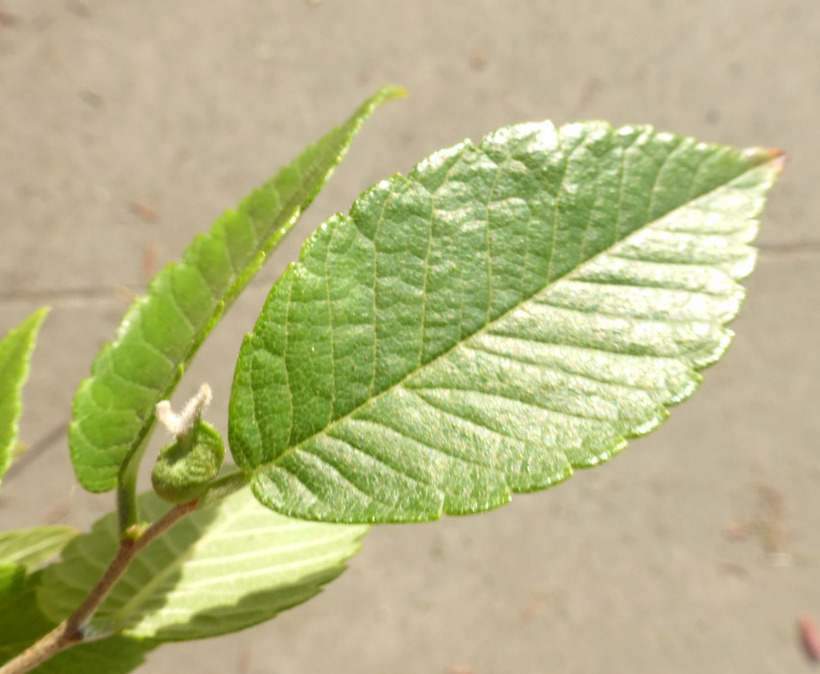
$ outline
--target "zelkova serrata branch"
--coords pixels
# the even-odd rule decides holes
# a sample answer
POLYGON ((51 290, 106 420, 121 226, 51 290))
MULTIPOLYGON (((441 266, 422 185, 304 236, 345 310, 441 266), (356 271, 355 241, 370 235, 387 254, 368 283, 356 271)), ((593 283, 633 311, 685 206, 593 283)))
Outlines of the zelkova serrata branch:
POLYGON ((66 649, 83 643, 88 622, 139 552, 184 517, 196 509, 197 500, 173 507, 135 538, 121 540, 116 554, 101 578, 74 613, 29 648, 0 668, 0 674, 24 674, 66 649))
MULTIPOLYGON (((74 613, 29 648, 0 668, 0 674, 24 674, 66 649, 84 642, 88 636, 86 630, 89 621, 140 551, 189 513, 197 509, 199 498, 177 504, 147 528, 134 525, 121 540, 116 554, 101 578, 74 613)), ((212 399, 212 393, 208 384, 204 382, 195 396, 190 399, 179 414, 173 413, 169 401, 161 401, 156 406, 156 417, 176 439, 190 434, 200 416, 212 399)))

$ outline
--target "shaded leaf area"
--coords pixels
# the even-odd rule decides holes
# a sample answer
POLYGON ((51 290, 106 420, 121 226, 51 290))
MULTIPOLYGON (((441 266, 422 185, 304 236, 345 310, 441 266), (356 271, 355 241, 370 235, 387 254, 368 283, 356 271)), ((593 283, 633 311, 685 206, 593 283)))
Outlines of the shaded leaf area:
POLYGON ((12 562, 0 561, 0 594, 4 593, 21 581, 26 576, 26 568, 21 564, 17 564, 12 562))
POLYGON ((424 159, 407 177, 398 175, 364 192, 347 215, 336 215, 308 239, 299 259, 273 287, 252 334, 245 339, 236 368, 230 408, 230 447, 236 461, 250 477, 254 495, 270 508, 298 518, 352 522, 413 521, 486 510, 510 501, 511 493, 540 490, 568 478, 576 468, 598 465, 625 447, 627 439, 650 432, 668 415, 666 407, 689 397, 701 381, 698 371, 721 357, 732 335, 724 326, 737 314, 744 292, 737 282, 752 270, 756 253, 750 248, 766 193, 782 167, 778 152, 759 150, 738 151, 638 125, 615 129, 595 121, 556 129, 550 124, 524 124, 498 130, 477 146, 468 141, 424 159))
POLYGON ((151 475, 151 481, 155 492, 164 500, 171 503, 182 504, 198 498, 218 474, 224 458, 224 441, 216 428, 206 422, 196 419, 192 430, 180 436, 161 450, 151 475))
MULTIPOLYGON (((90 624, 98 633, 120 633, 126 636, 164 641, 203 638, 236 631, 274 617, 279 612, 308 600, 344 570, 344 561, 357 552, 367 527, 319 524, 287 519, 260 506, 246 488, 206 510, 189 515, 140 553, 100 608, 90 624)), ((95 523, 90 534, 78 536, 64 551, 61 563, 47 567, 39 598, 43 610, 52 620, 62 619, 76 608, 99 577, 115 552, 118 542, 116 517, 112 514, 95 523)), ((168 507, 151 492, 140 497, 140 509, 148 518, 157 519, 168 507)))
POLYGON ((9 331, 0 343, 0 479, 6 473, 14 458, 19 432, 19 420, 22 409, 21 392, 29 373, 31 357, 40 327, 48 312, 48 308, 41 308, 26 319, 17 327, 9 331))
POLYGON ((236 210, 227 211, 205 235, 198 236, 183 254, 182 262, 168 265, 153 278, 144 297, 137 300, 125 314, 114 341, 105 345, 93 363, 91 377, 82 382, 76 394, 69 434, 72 461, 79 481, 89 491, 101 492, 116 488, 121 464, 143 446, 154 424, 154 406, 161 400, 168 399, 204 339, 297 220, 333 172, 365 120, 380 104, 404 94, 404 90, 386 86, 365 102, 350 119, 303 152, 269 182, 246 197, 236 210))
POLYGON ((28 571, 32 571, 38 566, 56 556, 77 533, 76 529, 60 525, 44 525, 29 529, 21 530, 16 530, 0 533, 0 562, 19 564, 28 571))
MULTIPOLYGON (((42 578, 42 571, 26 576, 20 576, 15 584, 0 591, 0 664, 4 663, 24 650, 55 627, 57 623, 50 620, 39 610, 36 599, 36 590, 42 578)), ((144 654, 156 647, 154 643, 138 641, 119 636, 114 636, 97 641, 81 644, 63 652, 31 671, 41 674, 124 674, 133 670, 144 662, 144 654)))

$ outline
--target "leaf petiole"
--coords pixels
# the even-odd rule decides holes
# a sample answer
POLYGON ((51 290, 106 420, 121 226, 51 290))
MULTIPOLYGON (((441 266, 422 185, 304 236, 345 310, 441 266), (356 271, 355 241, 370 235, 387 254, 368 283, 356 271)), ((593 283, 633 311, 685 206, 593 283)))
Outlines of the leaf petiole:
POLYGON ((236 492, 246 487, 250 483, 250 478, 244 473, 238 470, 229 474, 214 480, 201 495, 197 504, 197 510, 202 510, 212 506, 236 492))

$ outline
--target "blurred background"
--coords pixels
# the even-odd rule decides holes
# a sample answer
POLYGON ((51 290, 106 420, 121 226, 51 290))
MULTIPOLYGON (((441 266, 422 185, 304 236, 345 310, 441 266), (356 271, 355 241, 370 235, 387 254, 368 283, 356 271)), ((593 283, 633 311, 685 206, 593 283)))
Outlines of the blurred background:
POLYGON ((178 257, 191 238, 386 82, 405 85, 411 97, 377 111, 328 186, 201 351, 174 400, 179 404, 207 379, 216 393, 209 418, 223 430, 234 360, 242 335, 251 328, 269 287, 313 228, 379 179, 404 171, 438 148, 520 121, 604 119, 616 125, 636 122, 731 145, 779 147, 788 152, 788 165, 763 217, 759 259, 727 358, 708 372, 701 390, 652 435, 637 442, 609 464, 486 515, 374 530, 346 573, 317 598, 255 629, 209 641, 164 646, 148 656, 145 672, 446 674, 815 672, 797 638, 797 616, 807 611, 820 620, 820 240, 820 4, 809 0, 573 0, 210 0, 0 0, 0 334, 44 303, 54 308, 43 329, 26 393, 22 435, 32 450, 2 483, 0 528, 64 522, 83 528, 113 507, 113 495, 90 496, 74 485, 65 432, 74 390, 133 298, 157 269, 178 257))

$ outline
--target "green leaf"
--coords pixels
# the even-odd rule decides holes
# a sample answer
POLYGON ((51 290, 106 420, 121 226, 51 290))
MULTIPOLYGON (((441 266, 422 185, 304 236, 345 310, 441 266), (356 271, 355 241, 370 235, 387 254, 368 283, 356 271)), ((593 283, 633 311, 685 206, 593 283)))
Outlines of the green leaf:
POLYGON ((26 570, 23 565, 4 561, 0 561, 0 595, 7 593, 23 580, 26 574, 26 570))
POLYGON ((32 671, 36 674, 125 674, 136 669, 145 662, 145 654, 157 647, 157 643, 135 640, 120 636, 114 636, 97 641, 80 644, 58 654, 32 671))
POLYGON ((616 129, 593 121, 556 129, 549 123, 516 125, 492 133, 477 147, 468 141, 425 158, 407 177, 398 175, 364 192, 347 215, 336 215, 309 238, 298 261, 274 285, 251 336, 245 338, 236 369, 230 407, 229 443, 257 498, 269 508, 299 518, 351 522, 416 521, 486 510, 509 502, 512 493, 540 490, 568 478, 575 468, 597 465, 626 447, 626 439, 650 432, 668 415, 666 407, 687 398, 701 381, 697 371, 721 357, 732 335, 724 326, 737 312, 744 293, 737 282, 753 269, 756 218, 781 167, 780 153, 758 149, 741 152, 637 125, 616 129))
POLYGON ((0 663, 4 662, 20 652, 49 631, 55 625, 38 610, 34 589, 40 577, 40 572, 26 576, 24 568, 18 564, 19 574, 14 583, 7 584, 0 594, 0 663))
MULTIPOLYGON (((36 592, 42 576, 42 571, 26 577, 4 591, 0 591, 0 666, 24 650, 55 627, 57 623, 46 618, 37 606, 36 592)), ((119 636, 115 636, 97 641, 81 644, 63 652, 33 670, 37 674, 124 674, 131 671, 144 662, 144 654, 156 647, 155 643, 138 641, 119 636)))
POLYGON ((77 477, 83 486, 94 493, 116 488, 121 465, 128 458, 140 454, 153 426, 155 403, 168 398, 202 342, 264 262, 271 250, 276 247, 331 175, 364 122, 379 105, 404 94, 404 89, 386 86, 366 101, 346 123, 336 128, 304 152, 266 184, 249 195, 235 211, 227 211, 206 235, 199 235, 186 250, 180 263, 166 266, 151 282, 146 296, 137 300, 124 316, 115 340, 103 348, 92 365, 92 376, 81 383, 74 400, 74 420, 69 429, 71 455, 77 477))
POLYGON ((5 474, 14 459, 19 431, 19 420, 22 407, 21 392, 29 373, 30 361, 40 327, 48 312, 49 308, 41 308, 35 312, 16 328, 12 329, 0 342, 0 479, 5 474))
POLYGON ((38 566, 56 556, 77 533, 74 528, 58 525, 45 525, 29 529, 11 531, 0 533, 0 562, 20 564, 28 571, 32 571, 38 566))
MULTIPOLYGON (((357 552, 367 527, 308 523, 285 518, 260 507, 247 488, 208 509, 189 515, 140 553, 92 619, 92 628, 104 634, 116 632, 126 636, 164 641, 203 638, 236 631, 274 617, 278 612, 308 600, 320 591, 320 586, 338 576, 344 569, 343 562, 357 552)), ((118 543, 115 515, 109 515, 94 524, 91 534, 78 536, 64 551, 61 563, 47 567, 40 599, 41 606, 48 616, 57 621, 72 612, 95 583, 114 554, 118 543)), ((152 493, 140 497, 141 511, 154 520, 168 507, 152 493)))
POLYGON ((206 488, 218 474, 224 458, 224 441, 215 427, 209 423, 196 419, 193 429, 162 448, 151 475, 152 486, 157 494, 165 501, 178 504, 189 502, 199 497, 206 488))

